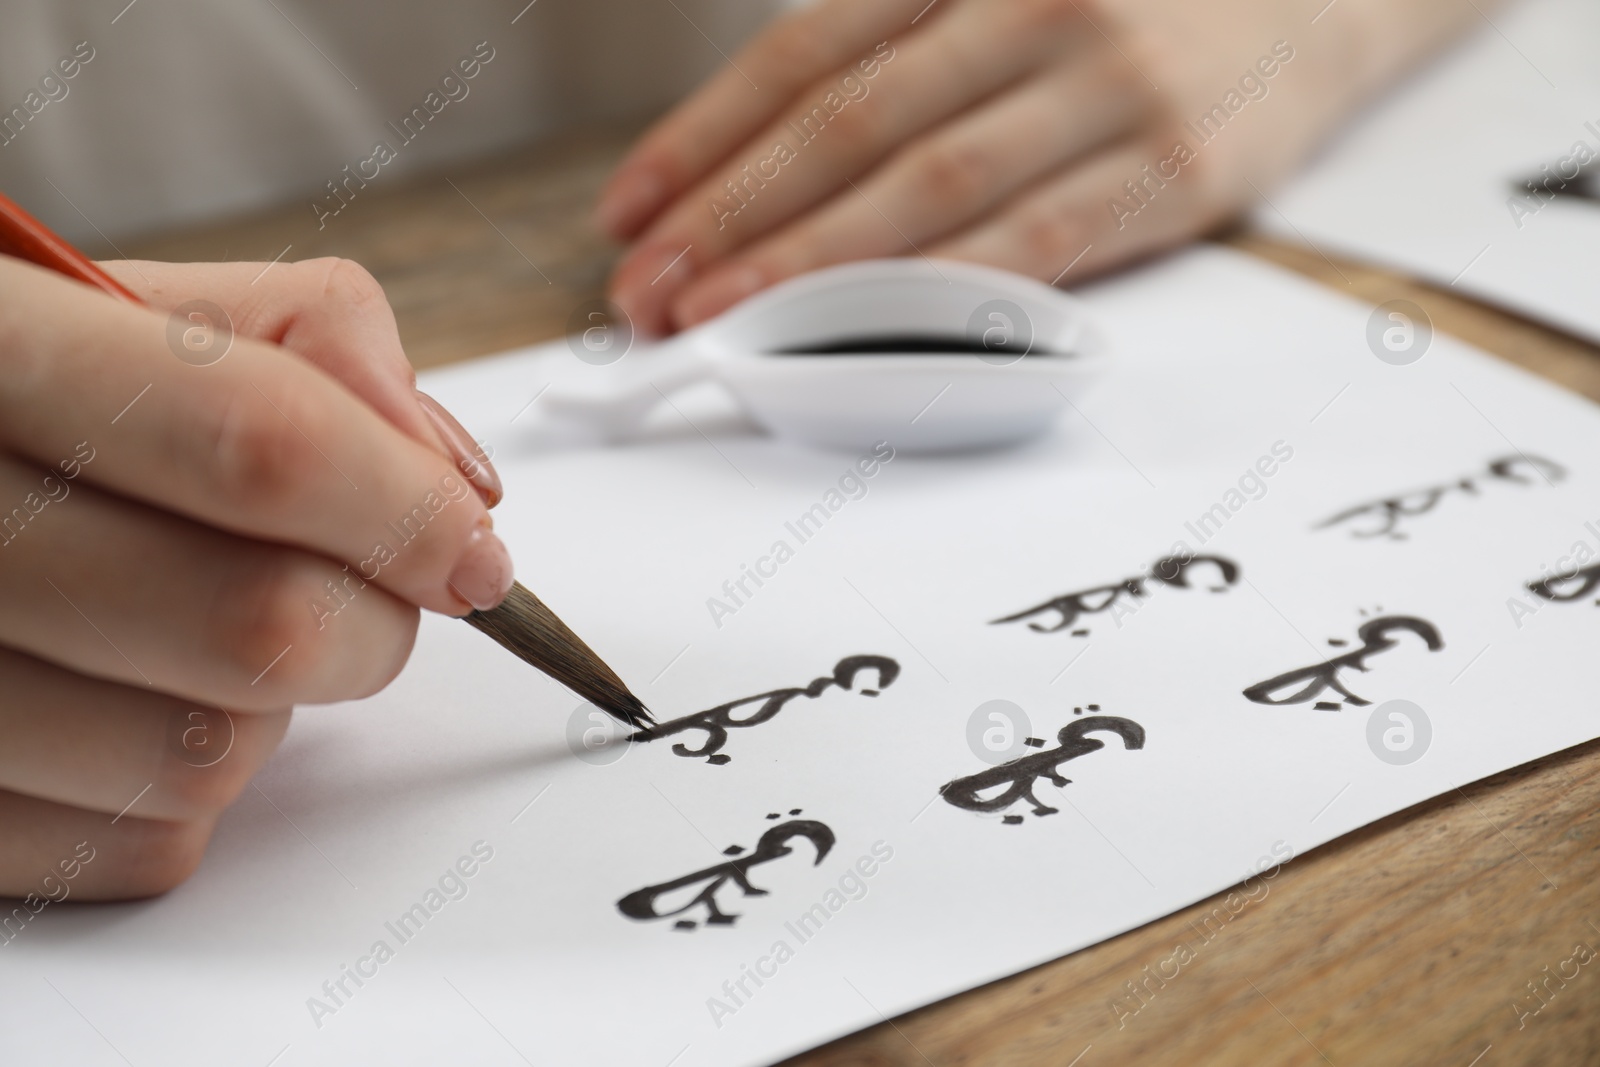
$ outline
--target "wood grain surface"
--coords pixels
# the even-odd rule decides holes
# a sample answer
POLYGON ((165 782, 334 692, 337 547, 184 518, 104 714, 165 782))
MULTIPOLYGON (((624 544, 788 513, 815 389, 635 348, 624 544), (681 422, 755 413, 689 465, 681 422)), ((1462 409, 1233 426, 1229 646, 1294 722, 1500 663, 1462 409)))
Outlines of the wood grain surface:
MULTIPOLYGON (((1600 741, 1562 752, 1421 804, 1295 859, 1234 915, 1225 894, 1081 952, 897 1018, 788 1061, 784 1067, 1107 1067, 1111 1065, 1439 1065, 1453 1067, 1600 1065, 1600 959, 1580 964, 1600 943, 1600 741), (1182 942, 1194 955, 1169 981, 1157 972, 1182 942)), ((565 136, 505 157, 367 190, 319 231, 308 202, 201 229, 121 242, 129 256, 174 260, 352 257, 371 269, 388 291, 413 363, 427 367, 560 336, 576 306, 598 295, 615 253, 586 222, 593 195, 632 131, 603 130, 565 136)), ((1436 327, 1600 400, 1600 353, 1593 347, 1431 286, 1236 232, 1219 239, 1367 302, 1409 298, 1424 308, 1436 327)), ((981 932, 982 910, 974 909, 966 933, 981 932)))

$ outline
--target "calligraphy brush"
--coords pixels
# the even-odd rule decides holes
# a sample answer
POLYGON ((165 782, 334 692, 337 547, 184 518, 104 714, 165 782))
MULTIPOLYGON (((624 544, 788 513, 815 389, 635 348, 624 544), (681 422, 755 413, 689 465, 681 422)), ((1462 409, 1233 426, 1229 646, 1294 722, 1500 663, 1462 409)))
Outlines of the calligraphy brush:
MULTIPOLYGON (((654 723, 649 711, 610 668, 535 595, 517 582, 499 607, 473 612, 464 620, 514 654, 628 725, 640 728, 654 723)), ((126 303, 143 306, 145 302, 99 268, 72 245, 0 193, 0 253, 50 269, 98 289, 126 303)))
POLYGON ((511 652, 626 724, 640 729, 655 723, 645 705, 628 689, 618 676, 531 591, 516 581, 504 601, 492 610, 471 612, 464 620, 511 652))

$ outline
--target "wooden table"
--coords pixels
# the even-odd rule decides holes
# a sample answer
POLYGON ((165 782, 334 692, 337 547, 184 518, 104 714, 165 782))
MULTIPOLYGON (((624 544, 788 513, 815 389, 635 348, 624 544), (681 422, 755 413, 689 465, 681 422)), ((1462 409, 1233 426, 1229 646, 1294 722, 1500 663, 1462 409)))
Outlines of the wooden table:
MULTIPOLYGON (((1126 983, 1138 982, 1181 941, 1197 942, 1196 923, 1220 904, 1220 896, 1086 950, 901 1017, 788 1061, 787 1067, 862 1065, 1037 1067, 1181 1064, 1496 1067, 1600 1064, 1600 959, 1563 986, 1553 975, 1580 942, 1600 952, 1600 741, 1559 753, 1406 810, 1294 860, 1271 885, 1270 895, 1240 911, 1170 983, 1151 983, 1136 1015, 1126 983), (1528 983, 1545 983, 1541 1011, 1519 1017, 1538 1005, 1528 983)), ((385 286, 415 365, 433 366, 562 335, 573 307, 599 294, 615 252, 587 226, 587 206, 630 131, 612 130, 570 136, 441 175, 368 190, 320 233, 309 206, 299 205, 180 234, 121 243, 130 256, 176 260, 350 257, 366 265, 385 286)), ((1600 400, 1600 352, 1588 345, 1402 277, 1234 233, 1221 239, 1365 301, 1407 298, 1424 307, 1437 327, 1600 400)))

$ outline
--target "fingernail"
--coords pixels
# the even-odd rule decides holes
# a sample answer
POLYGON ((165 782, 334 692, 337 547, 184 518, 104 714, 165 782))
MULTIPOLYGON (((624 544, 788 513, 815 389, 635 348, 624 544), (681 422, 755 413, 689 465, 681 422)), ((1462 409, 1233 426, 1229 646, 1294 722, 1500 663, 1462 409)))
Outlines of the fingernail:
POLYGON ((673 297, 692 279, 694 272, 693 255, 684 247, 676 248, 657 246, 637 250, 619 267, 613 299, 632 319, 635 329, 647 336, 660 336, 667 329, 667 309, 673 297))
POLYGON ((471 484, 477 489, 488 507, 493 508, 503 498, 503 484, 487 456, 461 424, 435 400, 419 390, 416 395, 421 408, 429 417, 449 449, 458 467, 471 484))
POLYGON ((664 192, 664 186, 654 173, 647 170, 632 170, 622 175, 606 189, 595 209, 595 221, 601 230, 619 239, 629 236, 656 210, 664 192))
POLYGON ((478 610, 486 610, 495 607, 505 598, 515 580, 512 562, 504 543, 484 524, 474 527, 464 550, 448 580, 449 585, 459 598, 478 610))
POLYGON ((689 327, 714 317, 762 289, 767 282, 761 270, 749 265, 742 265, 717 271, 691 287, 675 305, 675 318, 679 327, 689 327))
POLYGON ((653 244, 637 247, 629 252, 617 269, 617 275, 628 283, 630 288, 674 290, 690 279, 694 272, 692 244, 676 245, 653 244))

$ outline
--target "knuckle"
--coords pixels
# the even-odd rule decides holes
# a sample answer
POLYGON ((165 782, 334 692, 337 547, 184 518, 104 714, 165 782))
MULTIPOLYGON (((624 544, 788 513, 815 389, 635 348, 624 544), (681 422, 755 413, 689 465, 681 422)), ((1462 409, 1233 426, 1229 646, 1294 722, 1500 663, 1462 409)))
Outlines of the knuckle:
POLYGON ((756 49, 758 66, 784 81, 795 80, 811 74, 828 60, 826 36, 805 17, 791 16, 776 24, 756 49))
POLYGON ((192 875, 200 863, 211 834, 212 823, 182 822, 159 820, 124 820, 126 828, 111 863, 119 897, 134 898, 160 895, 178 887, 192 875))
POLYGON ((1091 0, 1083 0, 1082 6, 1075 0, 1011 0, 1011 13, 1019 28, 1025 31, 1055 30, 1067 25, 1074 25, 1088 17, 1083 9, 1088 8, 1091 13, 1102 5, 1091 0))
POLYGON ((658 180, 673 188, 691 184, 698 176, 688 154, 690 139, 682 134, 674 119, 666 119, 660 128, 652 129, 642 138, 633 162, 638 172, 653 175, 658 180))
POLYGON ((303 701, 323 702, 367 697, 383 689, 399 674, 414 643, 421 612, 386 591, 295 551, 262 547, 260 558, 240 567, 220 583, 208 618, 212 649, 229 688, 248 693, 250 707, 280 707, 303 701))
POLYGON ((1065 253, 1076 254, 1086 239, 1087 226, 1076 212, 1056 207, 1031 212, 1020 224, 1018 237, 1026 262, 1044 264, 1053 262, 1065 253))
POLYGON ((1161 108, 1168 105, 1142 71, 1182 71, 1192 59, 1183 51, 1169 48, 1168 42, 1159 41, 1148 35, 1129 35, 1116 52, 1108 48, 1085 59, 1084 64, 1092 73, 1098 99, 1105 102, 1111 114, 1128 123, 1149 126, 1157 124, 1161 108))
POLYGON ((371 642, 371 663, 351 685, 345 699, 362 699, 373 695, 387 687, 399 674, 406 662, 414 645, 420 621, 420 611, 409 606, 399 606, 397 616, 384 627, 385 638, 371 642))
POLYGON ((984 201, 993 187, 997 177, 992 158, 978 147, 965 145, 945 145, 921 151, 911 162, 916 190, 915 196, 930 205, 943 208, 967 209, 984 201))
POLYGON ((236 758, 224 758, 215 765, 204 767, 194 767, 180 763, 167 773, 160 786, 164 795, 177 811, 191 815, 217 815, 236 800, 252 776, 250 772, 242 770, 244 760, 236 758))
POLYGON ((305 266, 320 283, 320 296, 323 301, 338 306, 361 306, 378 302, 387 303, 386 296, 380 283, 366 268, 351 260, 334 257, 328 257, 309 261, 305 266))
POLYGON ((315 562, 287 550, 261 548, 257 558, 239 567, 219 584, 209 615, 207 632, 218 660, 238 685, 253 686, 258 680, 264 688, 263 696, 300 693, 306 682, 320 675, 326 641, 315 640, 322 625, 314 608, 319 594, 315 562))
POLYGON ((193 816, 215 816, 235 802, 281 739, 288 723, 289 712, 255 714, 243 713, 227 715, 229 734, 225 741, 227 748, 215 761, 202 766, 194 766, 183 760, 168 760, 168 770, 161 784, 162 790, 180 812, 193 816))
POLYGON ((290 420, 293 416, 282 411, 269 402, 241 386, 220 408, 210 432, 210 492, 224 507, 245 516, 278 515, 302 492, 304 474, 315 457, 310 445, 290 420))
POLYGON ((881 98, 863 100, 836 111, 829 109, 826 104, 829 94, 837 92, 829 85, 821 85, 814 95, 815 103, 810 110, 802 113, 801 121, 808 117, 815 121, 825 117, 823 128, 836 134, 839 140, 834 145, 835 150, 853 153, 880 143, 888 133, 890 119, 884 108, 880 106, 881 98))

